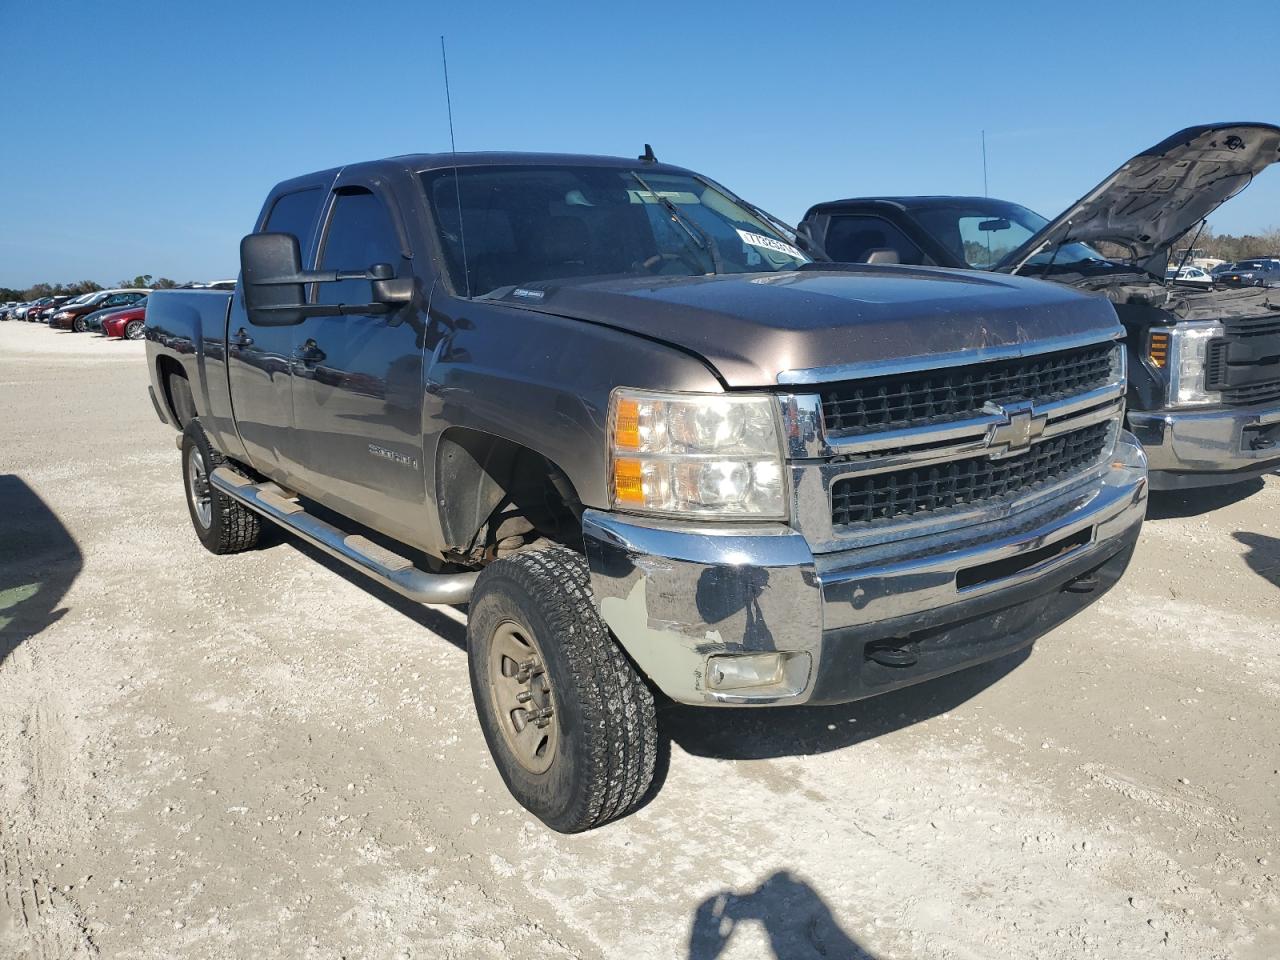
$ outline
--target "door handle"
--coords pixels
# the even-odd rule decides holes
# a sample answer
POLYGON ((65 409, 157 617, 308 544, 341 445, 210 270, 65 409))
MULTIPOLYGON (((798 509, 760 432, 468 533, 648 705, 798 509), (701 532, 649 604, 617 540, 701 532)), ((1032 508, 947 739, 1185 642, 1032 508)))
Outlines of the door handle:
POLYGON ((253 337, 249 336, 244 328, 240 328, 233 337, 229 341, 231 346, 242 347, 247 347, 254 343, 253 337))
POLYGON ((303 345, 296 349, 293 355, 296 360, 307 366, 312 366, 322 362, 326 359, 326 355, 318 346, 314 340, 308 340, 303 345))

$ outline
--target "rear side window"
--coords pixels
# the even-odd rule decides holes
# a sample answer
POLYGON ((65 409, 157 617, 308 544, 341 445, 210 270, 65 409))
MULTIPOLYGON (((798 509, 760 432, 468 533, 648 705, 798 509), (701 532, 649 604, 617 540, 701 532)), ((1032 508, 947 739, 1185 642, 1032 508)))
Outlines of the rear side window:
POLYGON ((878 250, 892 250, 897 254, 899 263, 918 265, 925 263, 924 253, 898 227, 883 218, 872 216, 834 216, 831 220, 824 246, 828 255, 835 261, 849 263, 865 263, 872 252, 878 250))
POLYGON ((318 188, 310 188, 282 195, 276 199, 267 218, 263 232, 274 232, 291 234, 298 238, 304 267, 310 263, 314 252, 314 231, 323 192, 318 188))
MULTIPOLYGON (((399 273, 401 266, 401 251, 390 215, 383 202, 368 190, 356 188, 343 190, 336 197, 326 232, 319 270, 363 270, 376 263, 389 263, 399 273)), ((363 304, 370 302, 371 288, 369 280, 347 280, 319 285, 318 302, 329 304, 363 304)))

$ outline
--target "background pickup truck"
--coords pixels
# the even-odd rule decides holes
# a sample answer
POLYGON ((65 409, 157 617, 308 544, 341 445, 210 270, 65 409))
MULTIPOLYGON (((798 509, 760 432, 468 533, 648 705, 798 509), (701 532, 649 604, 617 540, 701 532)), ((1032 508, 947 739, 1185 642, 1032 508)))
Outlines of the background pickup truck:
POLYGON ((185 490, 196 535, 215 554, 252 548, 263 516, 419 602, 469 603, 468 652, 475 705, 496 765, 517 800, 557 831, 583 830, 627 813, 649 790, 656 756, 655 695, 690 704, 754 706, 849 701, 936 676, 1022 648, 1110 586, 1126 567, 1146 509, 1146 466, 1140 448, 1121 427, 1126 366, 1114 310, 1107 301, 1037 281, 924 269, 839 268, 809 262, 786 227, 710 180, 646 156, 639 161, 558 155, 420 155, 356 164, 279 184, 241 247, 241 281, 234 292, 156 291, 147 308, 151 394, 161 419, 179 429, 185 490))
POLYGON ((1127 424, 1147 450, 1153 489, 1179 489, 1248 480, 1280 468, 1280 291, 1203 289, 1165 279, 1172 249, 1216 209, 1247 186, 1256 174, 1280 158, 1280 128, 1267 124, 1220 124, 1187 128, 1136 156, 1051 222, 1018 204, 984 198, 940 196, 858 198, 824 202, 811 207, 800 226, 801 245, 818 256, 838 262, 920 264, 1039 277, 1109 297, 1126 329, 1130 366, 1127 424), (1090 244, 1108 246, 1106 256, 1090 244))

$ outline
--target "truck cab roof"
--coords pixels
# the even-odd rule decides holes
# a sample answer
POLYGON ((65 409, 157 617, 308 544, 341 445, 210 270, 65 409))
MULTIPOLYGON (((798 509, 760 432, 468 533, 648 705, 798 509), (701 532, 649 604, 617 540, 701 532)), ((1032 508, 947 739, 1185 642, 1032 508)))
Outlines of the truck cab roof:
POLYGON ((587 166, 628 168, 640 165, 655 171, 689 173, 686 168, 660 162, 647 162, 641 159, 601 155, 510 151, 472 151, 452 153, 413 153, 347 164, 294 177, 277 185, 273 193, 288 192, 293 187, 335 178, 341 173, 358 171, 372 175, 383 173, 401 173, 407 170, 418 173, 455 167, 504 166, 587 166))

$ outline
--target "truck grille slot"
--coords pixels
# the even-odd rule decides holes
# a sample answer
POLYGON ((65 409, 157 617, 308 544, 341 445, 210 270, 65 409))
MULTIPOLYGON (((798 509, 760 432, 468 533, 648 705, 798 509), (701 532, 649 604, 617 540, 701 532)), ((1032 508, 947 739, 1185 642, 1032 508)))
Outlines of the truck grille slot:
POLYGON ((1037 443, 1026 453, 995 461, 984 455, 914 468, 842 478, 832 485, 832 525, 841 528, 945 511, 977 504, 1010 500, 1085 469, 1102 457, 1113 424, 1105 420, 1037 443))
POLYGON ((883 430, 935 424, 977 416, 987 402, 1016 398, 1032 398, 1043 403, 1102 387, 1114 379, 1113 357, 1117 348, 1112 342, 1003 361, 973 364, 911 374, 836 383, 822 389, 822 411, 828 436, 845 437, 883 430))
POLYGON ((1280 399, 1280 379, 1271 382, 1261 383, 1226 390, 1222 392, 1223 403, 1230 406, 1250 406, 1280 399))

